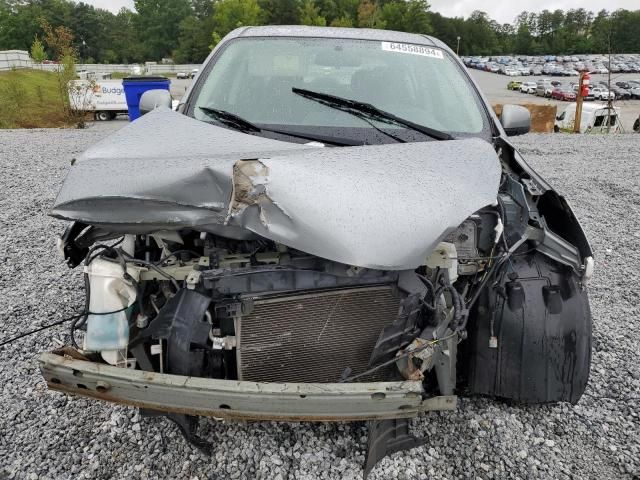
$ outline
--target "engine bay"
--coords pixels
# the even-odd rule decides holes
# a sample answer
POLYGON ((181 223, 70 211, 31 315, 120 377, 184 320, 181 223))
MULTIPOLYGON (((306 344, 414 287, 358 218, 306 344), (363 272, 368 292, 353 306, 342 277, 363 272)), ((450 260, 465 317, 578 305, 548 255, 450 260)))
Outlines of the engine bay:
POLYGON ((69 266, 83 263, 89 313, 71 324, 72 341, 82 352, 119 367, 207 378, 280 382, 336 382, 411 379, 421 379, 439 363, 434 360, 447 351, 443 393, 452 393, 455 385, 455 345, 462 338, 468 316, 467 304, 475 288, 494 262, 493 256, 504 229, 497 208, 486 208, 468 218, 454 231, 450 232, 417 270, 378 270, 348 265, 316 257, 266 239, 235 240, 196 230, 162 231, 139 235, 125 235, 115 239, 101 228, 71 225, 61 240, 69 266), (75 339, 83 331, 82 340, 75 339))

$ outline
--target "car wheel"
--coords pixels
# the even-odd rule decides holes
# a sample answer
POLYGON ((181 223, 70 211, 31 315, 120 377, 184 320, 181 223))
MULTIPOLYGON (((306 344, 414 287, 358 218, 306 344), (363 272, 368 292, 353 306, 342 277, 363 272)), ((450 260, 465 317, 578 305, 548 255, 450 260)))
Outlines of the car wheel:
POLYGON ((107 121, 111 119, 110 113, 109 112, 99 111, 101 112, 96 112, 94 115, 95 120, 98 121, 107 121))

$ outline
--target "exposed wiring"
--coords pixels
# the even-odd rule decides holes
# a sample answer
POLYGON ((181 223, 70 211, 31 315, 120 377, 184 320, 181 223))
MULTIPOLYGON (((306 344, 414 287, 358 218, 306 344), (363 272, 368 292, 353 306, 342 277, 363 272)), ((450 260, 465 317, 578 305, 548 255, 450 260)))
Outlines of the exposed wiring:
POLYGON ((349 382, 370 374, 380 369, 390 365, 396 362, 400 359, 407 357, 415 353, 417 353, 443 341, 447 340, 457 335, 457 331, 445 337, 432 340, 418 347, 405 351, 402 353, 397 355, 391 359, 373 367, 361 373, 340 380, 339 383, 344 383, 349 382))
POLYGON ((1 341, 0 343, 0 347, 8 344, 25 337, 39 332, 62 324, 69 321, 79 318, 86 315, 109 315, 121 312, 127 310, 129 306, 117 310, 106 312, 98 312, 84 311, 75 315, 63 319, 52 323, 47 325, 42 326, 30 331, 24 332, 20 334, 1 341))
POLYGON ((132 256, 124 251, 120 250, 121 254, 129 258, 131 263, 142 265, 152 269, 157 272, 164 277, 169 279, 176 288, 177 289, 181 289, 175 277, 166 272, 160 267, 154 263, 145 261, 146 260, 137 259, 132 256))
MULTIPOLYGON (((490 279, 499 272, 502 267, 509 261, 511 256, 514 255, 515 250, 521 246, 526 239, 522 239, 511 247, 510 249, 503 254, 498 262, 494 263, 493 267, 489 270, 483 278, 480 284, 467 304, 467 308, 470 309, 478 299, 482 291, 490 279)), ((519 254, 525 254, 535 250, 535 248, 521 253, 519 254)))
MULTIPOLYGON (((77 318, 73 319, 71 324, 69 328, 70 330, 70 339, 72 344, 75 348, 79 348, 77 343, 75 339, 75 330, 83 327, 87 320, 88 315, 84 313, 77 318)), ((90 285, 88 273, 84 273, 83 275, 85 290, 85 299, 84 312, 87 312, 89 310, 90 290, 90 285)))
POLYGON ((459 330, 458 326, 465 323, 465 318, 468 312, 463 298, 457 290, 450 284, 447 275, 438 275, 438 281, 439 287, 436 289, 432 282, 426 277, 420 274, 416 274, 430 292, 432 296, 432 304, 422 299, 420 303, 430 311, 435 311, 437 299, 446 292, 450 293, 454 313, 453 322, 455 330, 459 330))
POLYGON ((153 262, 155 266, 156 265, 160 265, 172 257, 184 253, 188 253, 192 255, 194 257, 201 257, 202 255, 192 250, 182 249, 172 252, 159 260, 155 262, 153 262))
POLYGON ((427 289, 431 295, 432 299, 432 303, 430 304, 423 299, 420 300, 422 305, 423 305, 430 311, 435 311, 436 307, 435 303, 437 299, 436 290, 432 282, 425 276, 421 274, 416 273, 416 275, 423 283, 427 288, 427 289))

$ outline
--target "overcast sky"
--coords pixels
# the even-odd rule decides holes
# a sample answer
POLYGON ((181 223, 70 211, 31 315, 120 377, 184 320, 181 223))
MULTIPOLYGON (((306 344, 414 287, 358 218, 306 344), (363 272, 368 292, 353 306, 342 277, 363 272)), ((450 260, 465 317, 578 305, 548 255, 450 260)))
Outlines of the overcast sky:
MULTIPOLYGON (((544 9, 554 10, 559 8, 565 10, 581 7, 596 12, 604 8, 611 11, 621 8, 632 10, 639 9, 639 0, 608 0, 604 3, 600 0, 583 0, 579 2, 575 0, 523 0, 519 1, 507 0, 494 0, 485 3, 474 0, 428 0, 432 11, 438 12, 445 16, 457 16, 466 17, 473 11, 477 9, 487 12, 490 17, 495 19, 501 23, 512 23, 517 15, 524 10, 531 11, 540 11, 544 9)), ((116 12, 123 6, 133 9, 133 0, 82 0, 87 3, 116 12)))

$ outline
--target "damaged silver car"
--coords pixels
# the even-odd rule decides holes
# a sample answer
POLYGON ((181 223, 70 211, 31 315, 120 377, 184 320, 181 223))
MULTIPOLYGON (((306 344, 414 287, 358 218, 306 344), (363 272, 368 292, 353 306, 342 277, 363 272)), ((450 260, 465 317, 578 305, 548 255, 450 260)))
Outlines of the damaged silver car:
POLYGON ((591 350, 591 319, 586 288, 594 267, 591 248, 567 202, 530 168, 506 137, 529 131, 529 112, 522 107, 505 105, 498 119, 457 57, 442 42, 426 36, 378 30, 305 27, 243 27, 226 36, 213 51, 175 113, 166 91, 146 91, 140 103, 144 116, 98 143, 75 159, 50 214, 71 222, 58 242, 69 266, 84 268, 86 311, 71 324, 70 345, 39 357, 42 373, 51 389, 137 407, 147 413, 167 415, 193 444, 206 451, 210 446, 197 432, 197 416, 292 421, 368 421, 370 434, 365 474, 388 453, 420 445, 424 440, 410 434, 407 419, 429 410, 455 410, 457 395, 484 395, 527 403, 578 402, 588 380, 591 350))

